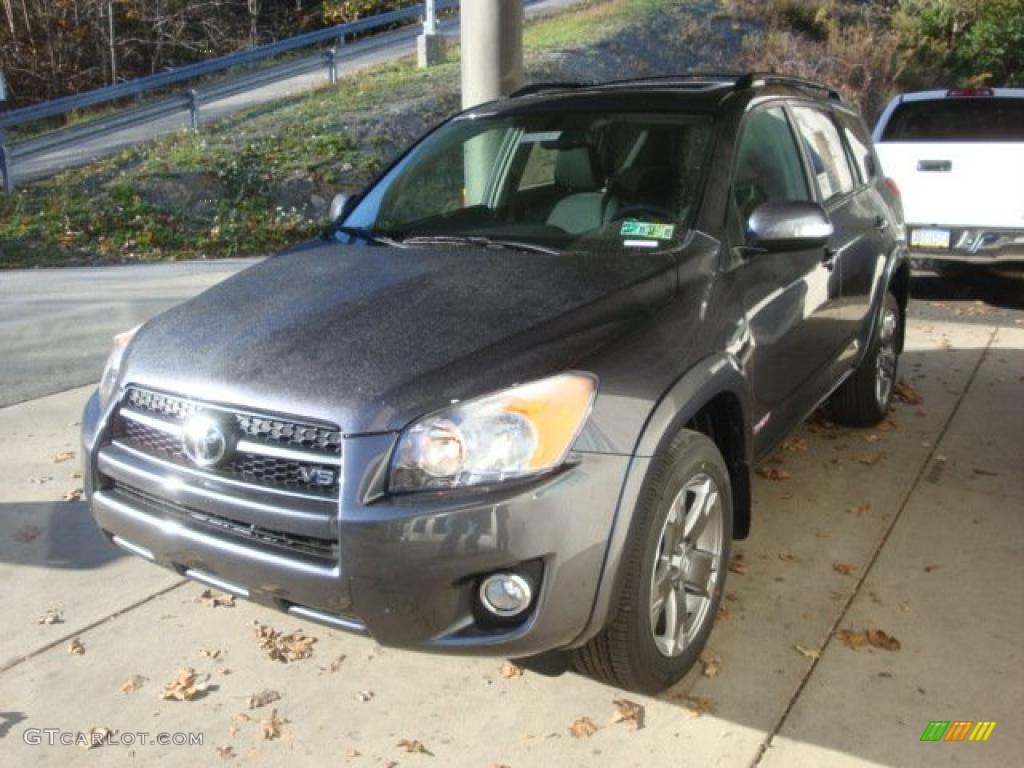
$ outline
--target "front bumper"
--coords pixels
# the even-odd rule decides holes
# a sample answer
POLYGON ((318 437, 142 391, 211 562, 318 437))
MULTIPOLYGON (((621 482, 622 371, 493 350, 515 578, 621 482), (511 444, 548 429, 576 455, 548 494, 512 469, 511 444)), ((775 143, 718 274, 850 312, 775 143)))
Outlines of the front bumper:
POLYGON ((395 437, 389 434, 344 439, 341 492, 327 520, 262 503, 246 503, 223 484, 112 444, 96 396, 88 403, 83 420, 86 494, 98 525, 116 545, 182 574, 301 618, 372 636, 383 645, 428 651, 520 657, 571 646, 587 627, 600 581, 616 507, 628 466, 628 456, 579 453, 570 467, 552 476, 498 489, 437 492, 391 497, 377 493, 395 437), (478 577, 495 571, 538 566, 541 576, 532 607, 519 624, 497 625, 479 620, 475 602, 478 577), (206 517, 241 519, 260 532, 272 526, 276 514, 289 515, 288 530, 332 540, 331 554, 313 556, 268 545, 258 537, 240 538, 237 533, 199 524, 183 512, 198 509, 206 517))
POLYGON ((1015 263, 1024 263, 1024 229, 975 227, 939 227, 919 225, 908 225, 908 241, 912 257, 916 259, 984 265, 1015 263), (926 247, 913 245, 913 232, 922 229, 932 229, 947 230, 950 235, 948 248, 926 247))

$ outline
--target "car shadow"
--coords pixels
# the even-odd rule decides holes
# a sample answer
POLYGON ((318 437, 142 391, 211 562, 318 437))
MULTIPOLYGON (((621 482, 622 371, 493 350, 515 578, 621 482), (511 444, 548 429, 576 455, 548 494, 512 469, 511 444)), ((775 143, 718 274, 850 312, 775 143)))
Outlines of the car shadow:
POLYGON ((0 739, 5 738, 11 729, 13 727, 19 723, 24 721, 28 718, 23 712, 0 712, 0 739))
POLYGON ((1020 310, 1024 309, 1024 280, 1004 277, 984 269, 972 269, 955 276, 942 277, 930 272, 915 273, 911 281, 911 295, 916 299, 924 301, 980 301, 987 305, 1003 309, 1020 310))
POLYGON ((55 569, 76 569, 87 570, 101 567, 127 555, 111 545, 97 527, 84 502, 47 502, 0 503, 0 563, 55 569))

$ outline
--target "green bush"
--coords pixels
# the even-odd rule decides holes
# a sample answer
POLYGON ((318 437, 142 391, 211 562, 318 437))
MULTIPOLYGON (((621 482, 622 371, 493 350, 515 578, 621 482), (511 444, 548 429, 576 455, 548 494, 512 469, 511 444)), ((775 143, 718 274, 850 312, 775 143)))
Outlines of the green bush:
POLYGON ((344 23, 398 9, 415 3, 415 0, 323 0, 323 12, 324 20, 331 23, 344 23))

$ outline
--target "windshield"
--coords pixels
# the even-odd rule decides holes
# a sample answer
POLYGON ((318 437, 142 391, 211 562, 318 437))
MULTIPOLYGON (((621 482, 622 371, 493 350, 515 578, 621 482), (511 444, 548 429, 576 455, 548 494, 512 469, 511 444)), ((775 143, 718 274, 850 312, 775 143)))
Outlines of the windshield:
POLYGON ((710 117, 698 115, 562 113, 460 117, 434 132, 393 168, 364 196, 334 234, 338 240, 352 239, 353 231, 365 230, 400 241, 463 238, 563 249, 578 247, 657 247, 668 244, 689 227, 698 201, 711 130, 710 117))

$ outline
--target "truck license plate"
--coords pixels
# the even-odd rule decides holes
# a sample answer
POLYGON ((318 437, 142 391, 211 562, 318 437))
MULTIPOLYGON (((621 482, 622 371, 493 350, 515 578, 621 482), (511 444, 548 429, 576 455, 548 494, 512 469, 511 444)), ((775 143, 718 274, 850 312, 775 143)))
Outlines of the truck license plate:
POLYGON ((951 234, 949 230, 941 229, 914 229, 911 235, 911 247, 947 249, 950 247, 951 234))

